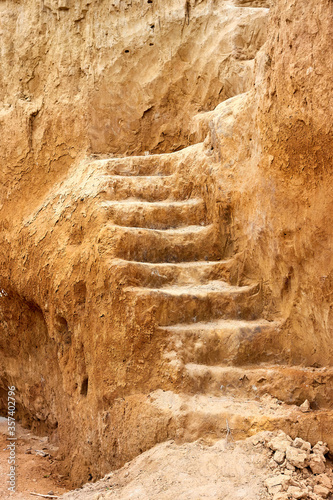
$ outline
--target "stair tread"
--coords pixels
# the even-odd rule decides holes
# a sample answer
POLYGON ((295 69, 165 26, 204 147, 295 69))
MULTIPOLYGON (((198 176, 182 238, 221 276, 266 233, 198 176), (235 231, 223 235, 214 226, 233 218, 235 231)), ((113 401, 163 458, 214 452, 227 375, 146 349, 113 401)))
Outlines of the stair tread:
POLYGON ((222 264, 228 265, 233 259, 205 261, 174 262, 156 262, 158 263, 150 262, 143 262, 131 260, 127 260, 118 258, 110 259, 110 264, 114 265, 125 264, 123 265, 131 264, 137 266, 144 267, 150 269, 158 269, 167 268, 171 269, 174 268, 178 269, 183 268, 187 269, 203 267, 211 267, 222 264))
POLYGON ((331 422, 333 415, 333 410, 317 408, 305 413, 301 411, 299 404, 283 403, 276 398, 266 394, 259 398, 251 396, 217 395, 176 393, 171 390, 165 391, 158 389, 148 395, 148 399, 153 408, 167 416, 170 429, 176 428, 174 435, 178 442, 194 441, 206 437, 214 440, 229 437, 234 440, 243 439, 263 431, 269 431, 282 430, 293 437, 298 436, 309 441, 317 441, 319 437, 327 442, 331 442, 332 425, 323 426, 323 418, 327 422, 331 422))
POLYGON ((140 227, 128 226, 123 226, 112 224, 109 225, 114 229, 126 230, 126 232, 130 232, 137 233, 138 231, 164 235, 164 234, 171 235, 193 234, 197 234, 201 232, 205 232, 211 230, 213 226, 212 224, 208 225, 201 225, 183 226, 175 228, 159 229, 144 228, 140 227))
POLYGON ((150 293, 159 293, 173 295, 193 295, 198 296, 207 295, 207 293, 219 293, 223 292, 234 293, 240 293, 248 291, 255 287, 257 285, 251 285, 240 287, 231 285, 226 282, 222 281, 212 281, 205 284, 192 285, 193 284, 181 286, 176 285, 166 286, 160 288, 138 287, 129 287, 125 289, 128 290, 137 292, 150 293))
POLYGON ((305 367, 297 365, 275 364, 268 364, 237 366, 207 365, 192 363, 187 363, 185 366, 188 371, 192 371, 204 373, 208 371, 218 375, 224 373, 234 373, 238 375, 242 375, 246 372, 258 373, 259 374, 263 373, 268 374, 275 371, 298 372, 333 375, 333 367, 322 367, 318 368, 312 367, 305 367))
POLYGON ((248 399, 244 399, 244 400, 230 396, 225 397, 225 396, 218 397, 207 394, 197 394, 191 395, 182 393, 178 394, 171 391, 165 391, 159 389, 150 394, 151 402, 160 408, 171 409, 180 412, 188 411, 210 413, 221 413, 221 410, 231 408, 236 412, 242 413, 247 410, 256 414, 259 410, 261 405, 259 401, 248 399))
POLYGON ((118 156, 120 157, 111 156, 104 158, 95 158, 90 161, 96 163, 107 163, 129 162, 133 163, 138 162, 143 162, 158 161, 162 158, 167 159, 172 159, 178 157, 181 159, 183 158, 185 153, 195 152, 202 149, 202 143, 199 143, 188 146, 176 151, 161 153, 150 153, 146 155, 139 155, 139 154, 131 156, 118 156))
MULTIPOLYGON (((275 398, 268 396, 259 400, 248 398, 242 398, 231 396, 217 396, 206 394, 197 394, 175 393, 172 391, 165 391, 159 389, 149 394, 151 403, 162 410, 170 410, 175 413, 188 413, 218 415, 226 413, 238 414, 245 417, 250 415, 256 417, 267 414, 284 416, 291 413, 295 413, 304 416, 297 405, 278 404, 275 398)), ((313 410, 318 413, 328 411, 326 410, 313 410)))
POLYGON ((222 329, 230 329, 230 330, 242 328, 255 328, 258 326, 270 326, 275 327, 281 324, 277 321, 269 321, 264 319, 252 320, 230 319, 217 319, 217 320, 206 322, 198 322, 194 324, 189 323, 187 324, 179 324, 167 326, 163 327, 163 330, 167 330, 171 332, 184 331, 198 332, 199 331, 208 331, 222 329))
POLYGON ((165 176, 173 174, 175 172, 176 168, 174 163, 168 155, 148 155, 146 156, 133 156, 121 158, 111 158, 97 159, 93 162, 97 167, 101 167, 109 170, 109 173, 115 175, 119 174, 124 176, 128 175, 141 176, 141 174, 145 176, 156 176, 161 175, 165 176))
POLYGON ((111 200, 103 201, 102 205, 107 207, 110 206, 135 206, 150 207, 148 208, 155 207, 179 207, 179 208, 183 207, 196 205, 205 203, 202 199, 194 198, 186 200, 176 201, 171 200, 157 201, 143 201, 145 200, 127 198, 127 199, 117 201, 115 200, 111 200))
POLYGON ((141 181, 155 179, 153 180, 160 179, 170 180, 170 178, 176 174, 173 173, 169 175, 165 174, 139 175, 132 175, 112 174, 104 174, 104 177, 108 179, 122 179, 124 180, 133 179, 133 182, 137 181, 141 181))

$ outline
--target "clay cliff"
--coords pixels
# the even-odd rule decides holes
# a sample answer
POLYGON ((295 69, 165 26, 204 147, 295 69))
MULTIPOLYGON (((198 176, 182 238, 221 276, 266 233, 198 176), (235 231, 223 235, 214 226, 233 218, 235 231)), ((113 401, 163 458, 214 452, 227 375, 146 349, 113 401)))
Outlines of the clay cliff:
POLYGON ((331 101, 331 4, 328 0, 260 1, 169 0, 165 1, 10 1, 0 5, 2 49, 1 87, 0 300, 0 395, 4 414, 7 384, 17 386, 19 416, 24 424, 39 432, 47 432, 59 449, 58 461, 76 485, 96 478, 169 437, 188 442, 200 437, 219 438, 232 426, 233 436, 242 438, 261 430, 283 429, 294 438, 299 435, 313 444, 323 438, 332 448, 332 351, 330 222, 332 136, 331 101), (304 413, 299 407, 307 398, 312 410, 304 413))

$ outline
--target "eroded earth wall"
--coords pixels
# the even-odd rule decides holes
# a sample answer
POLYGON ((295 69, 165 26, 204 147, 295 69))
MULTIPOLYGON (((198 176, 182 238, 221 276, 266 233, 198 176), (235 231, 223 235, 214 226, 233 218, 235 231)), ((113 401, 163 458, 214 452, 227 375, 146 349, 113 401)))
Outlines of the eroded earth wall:
POLYGON ((253 82, 254 55, 265 40, 266 9, 251 10, 225 2, 207 1, 154 0, 150 1, 127 0, 115 1, 33 0, 25 1, 11 0, 0 4, 2 67, 0 88, 1 92, 2 176, 1 183, 7 187, 2 193, 1 204, 9 191, 14 206, 26 204, 27 214, 56 180, 63 177, 73 160, 86 152, 116 154, 174 151, 191 143, 189 120, 195 112, 210 110, 223 100, 249 89, 253 82))
POLYGON ((212 129, 222 159, 229 170, 229 178, 235 176, 232 189, 231 202, 234 207, 234 234, 237 241, 237 249, 244 252, 242 259, 249 275, 261 275, 267 287, 269 309, 285 318, 284 332, 281 336, 281 348, 289 362, 318 366, 323 366, 332 364, 332 246, 332 77, 330 69, 333 63, 331 47, 333 38, 332 23, 332 2, 304 2, 300 1, 278 1, 271 10, 268 40, 256 61, 256 91, 242 101, 223 107, 223 116, 217 117, 212 129), (232 140, 227 118, 232 114, 235 119, 232 126, 235 133, 232 140), (241 141, 249 148, 239 150, 241 141), (234 162, 230 166, 230 156, 234 162))
MULTIPOLYGON (((165 357, 169 334, 157 327, 189 321, 200 322, 221 314, 221 303, 229 316, 251 321, 261 315, 267 323, 259 325, 260 342, 241 354, 239 347, 230 346, 230 359, 250 363, 269 358, 265 331, 281 362, 312 366, 330 366, 332 358, 330 285, 330 171, 331 151, 330 84, 331 2, 276 1, 268 26, 269 4, 261 1, 80 1, 37 1, 0 3, 2 44, 1 95, 0 303, 1 311, 0 363, 1 406, 4 411, 7 383, 17 386, 19 416, 25 424, 49 433, 60 447, 59 458, 76 485, 99 476, 162 440, 183 435, 187 422, 194 418, 186 437, 195 440, 204 428, 212 435, 222 420, 213 408, 215 419, 198 418, 196 409, 174 421, 168 412, 174 403, 162 398, 163 410, 148 401, 153 390, 196 392, 195 385, 176 356, 177 341, 165 357), (268 320, 282 320, 282 329, 274 338, 268 320), (221 279, 231 283, 228 299, 225 294, 221 279), (223 260, 235 255, 230 265, 223 260)), ((294 372, 260 375, 252 375, 265 383, 260 391, 299 405, 308 395, 306 388, 294 382, 294 372)), ((290 434, 303 431, 282 413, 275 424, 265 417, 256 418, 256 402, 245 432, 242 412, 234 419, 240 436, 287 422, 290 434)), ((331 399, 325 385, 331 374, 310 374, 313 402, 329 408, 331 399)), ((201 359, 217 364, 197 341, 182 357, 201 359)), ((309 440, 332 434, 323 415, 309 440)), ((246 378, 237 370, 221 374, 233 383, 246 378)), ((212 346, 217 357, 225 353, 216 340, 212 346)), ((205 374, 199 392, 215 378, 205 374)))

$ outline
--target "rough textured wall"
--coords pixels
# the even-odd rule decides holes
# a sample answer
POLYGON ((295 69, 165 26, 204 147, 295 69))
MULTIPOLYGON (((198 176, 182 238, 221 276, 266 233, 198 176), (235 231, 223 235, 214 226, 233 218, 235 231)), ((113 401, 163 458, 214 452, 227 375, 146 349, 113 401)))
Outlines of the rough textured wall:
POLYGON ((332 21, 333 7, 330 1, 306 2, 295 1, 279 4, 273 13, 272 24, 276 36, 268 45, 268 64, 266 74, 265 94, 261 97, 258 124, 262 139, 263 170, 272 180, 271 216, 275 228, 271 238, 279 241, 278 247, 271 257, 273 265, 271 269, 272 290, 274 294, 279 293, 282 298, 282 307, 289 315, 288 326, 292 336, 290 344, 293 359, 310 364, 331 365, 333 361, 332 273, 333 269, 332 250, 333 237, 332 228, 332 196, 333 126, 332 113, 333 95, 331 70, 333 66, 333 56, 332 52, 333 30, 332 21), (280 281, 279 292, 276 284, 280 281))
MULTIPOLYGON (((23 421, 40 430, 48 430, 61 445, 61 454, 77 483, 93 478, 185 428, 186 417, 180 416, 178 430, 166 413, 149 403, 148 392, 158 388, 195 391, 176 364, 162 356, 167 339, 155 326, 194 316, 197 296, 185 293, 188 309, 172 298, 173 310, 163 301, 167 294, 132 293, 126 286, 161 287, 185 278, 179 270, 165 266, 160 275, 151 264, 206 260, 206 246, 216 260, 236 254, 234 270, 222 266, 211 279, 230 278, 234 284, 249 285, 261 302, 256 305, 250 293, 242 305, 247 320, 262 312, 265 319, 284 319, 284 330, 271 341, 280 362, 327 365, 332 361, 330 301, 330 197, 331 125, 329 112, 330 84, 331 3, 299 0, 292 4, 278 0, 267 31, 266 24, 268 13, 265 2, 163 1, 135 2, 57 2, 7 2, 1 4, 3 67, 1 74, 1 243, 1 393, 3 408, 7 382, 18 386, 19 413, 23 421), (197 197, 205 201, 202 221, 211 223, 198 238, 191 231, 184 245, 181 234, 163 236, 144 230, 192 222, 200 212, 180 211, 177 201, 192 201, 197 197), (105 203, 139 195, 144 199, 169 201, 173 208, 171 223, 163 212, 154 211, 157 220, 133 211, 117 212, 105 203), (177 153, 102 161, 102 157, 173 151, 200 140, 205 142, 177 153), (141 178, 139 187, 111 177, 131 175, 156 175, 156 191, 141 178), (263 281, 263 302, 257 286, 250 286, 259 279, 263 281), (254 62, 254 58, 269 32, 270 38, 254 62), (140 232, 134 237, 131 227, 141 223, 140 232)), ((288 399, 295 371, 290 371, 288 385, 280 383, 288 369, 277 376, 273 370, 263 386, 288 399)), ((327 405, 331 401, 324 382, 331 376, 329 371, 315 381, 314 393, 327 405)), ((331 421, 322 414, 314 429, 312 438, 326 426, 326 435, 331 421)), ((201 425, 195 406, 189 433, 192 439, 201 425)), ((211 302, 203 300, 199 309, 204 318, 209 317, 211 302)), ((308 386, 304 383, 292 401, 299 403, 308 386)), ((231 385, 240 381, 238 370, 230 371, 231 385)), ((285 412, 279 421, 294 425, 285 412)), ((267 355, 264 340, 258 357, 267 355)), ((270 425, 264 415, 259 425, 270 425)), ((307 370, 309 380, 317 375, 307 370)), ((235 419, 244 423, 243 413, 235 419)), ((185 264, 185 277, 191 275, 185 264)))
POLYGON ((137 0, 107 1, 58 1, 30 0, 1 2, 0 9, 2 71, 0 79, 1 111, 0 117, 1 137, 1 184, 8 187, 1 194, 0 207, 7 193, 14 205, 29 210, 55 181, 63 176, 74 159, 86 152, 116 154, 172 151, 190 144, 189 119, 198 111, 213 109, 220 101, 252 87, 254 55, 265 39, 265 27, 267 16, 265 9, 249 9, 211 0, 198 1, 172 0, 141 1, 137 0))
POLYGON ((223 174, 231 187, 230 202, 234 209, 233 227, 237 250, 243 253, 241 259, 249 276, 262 276, 266 289, 268 309, 285 320, 285 328, 280 340, 282 351, 287 361, 316 366, 331 365, 333 360, 332 323, 332 213, 332 64, 332 3, 326 0, 305 2, 301 0, 291 1, 279 0, 272 9, 269 28, 270 37, 257 58, 256 67, 256 89, 240 100, 220 105, 221 113, 211 122, 212 136, 224 165, 223 174), (247 148, 239 147, 245 143, 247 148))
MULTIPOLYGON (((130 196, 133 192, 120 184, 113 187, 110 175, 135 168, 148 174, 157 170, 174 174, 162 189, 162 197, 185 200, 212 191, 207 152, 203 146, 160 158, 145 155, 129 160, 104 163, 97 158, 176 150, 198 140, 190 125, 193 114, 203 115, 225 99, 250 89, 253 84, 254 56, 266 39, 267 5, 263 2, 171 1, 37 1, 1 2, 1 119, 0 268, 1 302, 1 407, 5 408, 6 387, 8 383, 17 385, 19 417, 38 431, 48 431, 61 446, 60 453, 76 484, 98 477, 173 433, 169 417, 149 404, 147 393, 163 385, 168 389, 174 382, 164 368, 167 363, 162 354, 165 339, 156 334, 156 307, 147 307, 125 290, 125 286, 135 286, 153 280, 157 287, 178 277, 173 270, 166 276, 155 275, 131 262, 121 262, 116 259, 149 260, 144 254, 144 246, 150 243, 148 254, 155 263, 168 239, 158 244, 158 236, 133 238, 129 230, 109 229, 113 217, 102 204, 112 196, 130 196)), ((190 241, 187 259, 205 248, 204 239, 198 243, 190 241)), ((212 203, 207 209, 219 227, 218 213, 212 203)), ((154 219, 143 220, 146 227, 154 227, 154 219)), ((177 218, 186 220, 186 212, 177 218)), ((223 247, 223 238, 215 247, 223 247)))

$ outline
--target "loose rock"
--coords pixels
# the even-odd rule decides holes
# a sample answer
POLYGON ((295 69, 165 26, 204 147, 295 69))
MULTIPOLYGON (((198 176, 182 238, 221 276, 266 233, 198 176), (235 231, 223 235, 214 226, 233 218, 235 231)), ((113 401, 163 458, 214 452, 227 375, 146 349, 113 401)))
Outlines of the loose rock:
POLYGON ((320 474, 324 472, 325 472, 325 464, 326 460, 324 456, 324 455, 318 453, 314 453, 310 455, 309 461, 309 465, 311 469, 311 471, 315 474, 320 474))
POLYGON ((301 405, 300 406, 300 410, 305 413, 305 412, 309 412, 311 409, 311 408, 310 404, 308 400, 305 400, 303 404, 301 405))
POLYGON ((282 474, 279 475, 271 478, 268 478, 265 483, 265 484, 270 494, 276 494, 286 490, 288 486, 290 483, 290 477, 286 475, 282 474))
POLYGON ((294 466, 300 469, 301 469, 305 468, 308 464, 308 460, 309 456, 308 452, 305 451, 297 448, 292 447, 288 447, 286 451, 286 458, 289 463, 294 466))
POLYGON ((285 452, 277 450, 274 454, 273 457, 273 459, 276 463, 281 464, 284 462, 285 458, 285 452))
POLYGON ((320 474, 317 478, 318 484, 320 484, 325 487, 331 490, 333 486, 332 481, 330 478, 327 474, 320 474))
POLYGON ((311 449, 311 443, 308 442, 303 440, 303 439, 297 437, 293 442, 293 446, 296 448, 299 448, 306 451, 310 451, 311 449))
POLYGON ((301 488, 293 486, 290 486, 287 491, 287 494, 289 498, 296 499, 307 498, 308 494, 308 491, 306 490, 302 490, 301 488))
POLYGON ((314 493, 318 495, 323 498, 327 498, 330 492, 330 490, 324 486, 320 485, 315 485, 314 488, 314 493))

